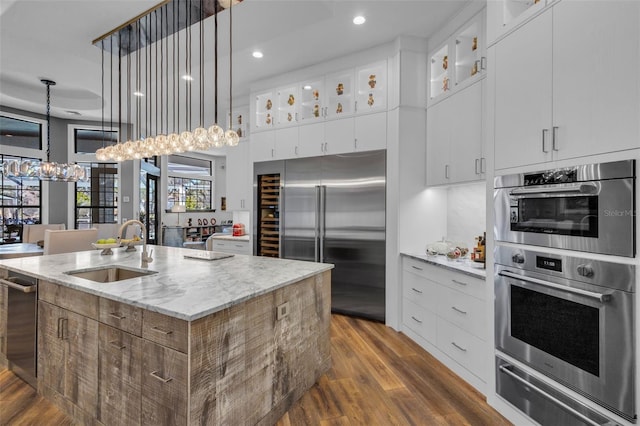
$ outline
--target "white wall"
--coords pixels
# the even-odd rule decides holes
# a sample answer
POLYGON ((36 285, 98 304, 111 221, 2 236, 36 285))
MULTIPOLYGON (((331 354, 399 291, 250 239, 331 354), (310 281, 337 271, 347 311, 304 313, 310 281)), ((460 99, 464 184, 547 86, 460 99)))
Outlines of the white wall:
POLYGON ((446 238, 449 240, 464 243, 470 248, 476 244, 475 237, 481 235, 485 232, 486 220, 486 183, 483 181, 468 184, 450 187, 448 190, 447 205, 447 215, 446 238))

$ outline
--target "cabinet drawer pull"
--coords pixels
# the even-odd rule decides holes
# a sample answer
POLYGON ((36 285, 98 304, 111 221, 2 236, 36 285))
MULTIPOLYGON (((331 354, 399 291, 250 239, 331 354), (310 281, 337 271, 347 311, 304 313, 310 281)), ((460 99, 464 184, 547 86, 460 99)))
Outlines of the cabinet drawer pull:
POLYGON ((414 316, 411 316, 412 319, 420 324, 422 324, 423 321, 422 321, 418 319, 414 316))
POLYGON ((421 294, 424 293, 420 290, 413 287, 412 286, 412 290, 417 293, 421 294))
POLYGON ((450 344, 459 350, 463 352, 467 352, 467 349, 460 346, 454 342, 450 342, 452 343, 450 344))
POLYGON ((122 350, 126 348, 126 346, 125 345, 121 345, 118 341, 110 341, 109 344, 111 346, 115 348, 115 349, 122 350))
POLYGON ((173 333, 173 331, 171 330, 165 330, 159 327, 155 326, 150 329, 159 333, 161 333, 165 335, 169 335, 173 333))
POLYGON ((164 378, 158 375, 158 371, 154 371, 150 373, 150 376, 164 383, 167 383, 173 380, 171 377, 167 378, 164 378))
POLYGON ((459 284, 457 285, 467 286, 467 283, 455 280, 455 279, 450 280, 454 283, 459 284))
POLYGON ((413 265, 411 265, 412 268, 418 270, 423 271, 423 268, 418 267, 413 265))
POLYGON ((113 318, 118 320, 122 320, 126 318, 126 316, 119 315, 118 313, 112 312, 113 313, 109 313, 109 316, 113 318))
POLYGON ((67 319, 65 318, 58 318, 57 329, 57 337, 60 339, 65 339, 65 335, 64 330, 67 319))
POLYGON ((466 315, 467 315, 467 312, 460 309, 454 306, 452 306, 451 309, 461 314, 466 315))

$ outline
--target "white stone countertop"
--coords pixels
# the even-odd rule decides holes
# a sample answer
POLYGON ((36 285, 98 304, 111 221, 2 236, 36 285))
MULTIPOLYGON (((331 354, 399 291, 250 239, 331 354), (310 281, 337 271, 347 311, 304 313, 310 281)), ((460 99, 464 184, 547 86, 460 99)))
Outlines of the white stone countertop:
POLYGON ((215 239, 225 240, 238 241, 250 241, 250 236, 248 235, 239 236, 235 237, 231 235, 233 234, 227 233, 214 233, 216 234, 212 234, 210 238, 215 239))
POLYGON ((401 255, 424 261, 428 263, 458 272, 460 272, 477 278, 486 279, 486 271, 483 263, 474 262, 467 258, 460 260, 451 261, 446 259, 446 256, 442 255, 433 256, 429 256, 425 254, 405 253, 401 253, 401 255))
POLYGON ((192 321, 218 311, 333 268, 333 264, 328 264, 236 254, 232 257, 213 261, 185 258, 183 254, 192 253, 190 249, 160 246, 147 246, 153 249, 153 261, 147 269, 158 273, 111 283, 100 283, 66 274, 65 272, 118 265, 131 269, 141 269, 141 245, 137 251, 126 253, 123 248, 113 249, 113 255, 102 255, 100 250, 42 256, 0 260, 0 268, 6 268, 68 287, 185 320, 192 321))

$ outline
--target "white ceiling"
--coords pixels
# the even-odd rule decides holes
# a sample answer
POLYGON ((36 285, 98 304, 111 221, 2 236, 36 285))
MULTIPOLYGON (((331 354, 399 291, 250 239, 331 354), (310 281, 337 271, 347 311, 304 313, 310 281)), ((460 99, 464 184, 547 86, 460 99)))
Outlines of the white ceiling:
MULTIPOLYGON (((472 0, 245 0, 233 8, 233 80, 234 102, 244 103, 251 83, 281 73, 305 67, 393 40, 402 34, 428 38, 472 0), (351 19, 358 14, 364 15, 368 21, 362 26, 354 26, 351 19), (254 49, 262 50, 265 56, 259 61, 250 55, 254 49)), ((90 42, 157 4, 160 0, 0 0, 0 104, 44 114, 45 87, 38 81, 42 78, 53 79, 57 84, 52 90, 52 115, 65 118, 101 120, 101 50, 90 42), (66 111, 77 111, 80 117, 66 111)), ((228 11, 220 13, 218 29, 220 35, 219 68, 226 71, 228 66, 228 11)), ((228 71, 220 73, 220 105, 228 103, 228 71)), ((207 67, 212 67, 212 47, 205 43, 207 67)), ((212 31, 212 17, 205 20, 205 34, 212 31)), ((109 95, 104 108, 109 109, 109 95)))

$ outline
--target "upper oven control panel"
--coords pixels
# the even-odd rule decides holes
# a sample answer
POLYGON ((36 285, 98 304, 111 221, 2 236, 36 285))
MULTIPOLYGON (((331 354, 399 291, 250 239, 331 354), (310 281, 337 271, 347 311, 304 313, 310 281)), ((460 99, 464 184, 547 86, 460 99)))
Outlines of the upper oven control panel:
POLYGON ((524 174, 524 186, 568 183, 577 182, 577 173, 575 168, 570 169, 561 169, 544 172, 528 174, 524 174))

